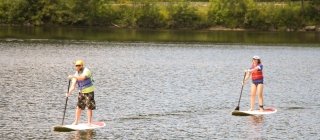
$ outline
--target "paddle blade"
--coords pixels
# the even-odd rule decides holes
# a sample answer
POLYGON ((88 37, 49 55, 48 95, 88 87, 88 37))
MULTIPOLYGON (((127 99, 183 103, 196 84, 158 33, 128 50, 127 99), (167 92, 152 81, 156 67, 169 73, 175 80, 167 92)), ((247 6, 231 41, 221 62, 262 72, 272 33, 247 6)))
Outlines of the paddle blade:
POLYGON ((54 126, 53 129, 53 131, 62 132, 67 132, 74 131, 76 130, 65 127, 62 125, 57 125, 59 126, 54 126))
POLYGON ((238 105, 235 109, 235 111, 239 111, 239 107, 238 105))

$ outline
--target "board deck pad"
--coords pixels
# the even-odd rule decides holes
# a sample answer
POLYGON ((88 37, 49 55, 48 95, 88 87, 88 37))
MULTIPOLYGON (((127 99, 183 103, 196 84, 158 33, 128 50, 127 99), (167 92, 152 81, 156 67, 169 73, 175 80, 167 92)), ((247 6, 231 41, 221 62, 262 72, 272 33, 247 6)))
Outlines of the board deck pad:
POLYGON ((89 125, 86 123, 82 123, 75 125, 64 125, 54 126, 53 129, 54 131, 65 132, 72 131, 83 130, 87 130, 101 128, 105 126, 106 124, 103 122, 94 122, 90 125, 89 125))
POLYGON ((260 110, 246 111, 240 111, 236 110, 232 112, 232 115, 237 116, 243 116, 258 115, 263 115, 272 114, 277 112, 277 109, 273 107, 269 107, 265 108, 263 112, 258 111, 260 110))

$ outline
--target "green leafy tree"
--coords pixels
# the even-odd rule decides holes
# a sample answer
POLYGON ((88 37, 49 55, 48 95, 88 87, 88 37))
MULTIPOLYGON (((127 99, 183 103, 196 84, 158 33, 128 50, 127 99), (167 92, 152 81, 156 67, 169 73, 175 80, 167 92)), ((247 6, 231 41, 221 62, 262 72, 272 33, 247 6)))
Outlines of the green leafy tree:
POLYGON ((165 22, 165 18, 164 17, 160 12, 160 8, 154 4, 148 3, 142 7, 142 14, 137 20, 137 26, 141 28, 161 28, 166 26, 165 22))
POLYGON ((277 9, 272 6, 267 5, 263 5, 259 6, 255 5, 256 6, 250 6, 250 7, 247 11, 245 17, 245 27, 248 28, 258 29, 265 30, 273 30, 277 28, 277 22, 279 16, 277 16, 277 9))
POLYGON ((200 17, 196 14, 196 10, 195 8, 190 6, 191 5, 187 2, 182 2, 184 3, 180 3, 174 6, 170 12, 171 12, 171 27, 174 28, 193 28, 198 26, 200 19, 200 17))
POLYGON ((209 22, 213 23, 215 25, 225 25, 225 26, 234 28, 235 27, 241 27, 244 25, 245 19, 245 15, 248 9, 249 4, 250 5, 253 5, 253 1, 251 0, 211 0, 210 3, 210 8, 208 12, 209 20, 209 22))
POLYGON ((115 24, 121 27, 134 27, 136 26, 137 14, 139 13, 139 9, 134 7, 135 6, 125 5, 121 5, 119 6, 115 6, 114 9, 114 17, 115 15, 114 24, 115 24))
POLYGON ((14 0, 10 1, 2 0, 0 4, 0 18, 1 23, 10 24, 21 24, 26 19, 23 16, 23 14, 25 10, 22 8, 21 7, 26 4, 26 2, 21 0, 14 0))
POLYGON ((291 29, 296 30, 302 27, 304 21, 301 15, 301 7, 297 6, 299 7, 285 6, 287 7, 282 8, 278 14, 279 16, 279 24, 287 28, 287 29, 291 29))
POLYGON ((312 23, 310 24, 315 24, 320 25, 320 0, 312 0, 308 3, 311 3, 306 7, 305 12, 304 14, 306 19, 310 22, 312 23))

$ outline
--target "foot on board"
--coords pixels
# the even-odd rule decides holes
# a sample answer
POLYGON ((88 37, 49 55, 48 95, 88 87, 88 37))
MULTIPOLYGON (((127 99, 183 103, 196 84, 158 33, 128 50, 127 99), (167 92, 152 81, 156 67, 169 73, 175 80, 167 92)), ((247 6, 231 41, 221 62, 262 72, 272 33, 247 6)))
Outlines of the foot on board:
POLYGON ((259 111, 262 112, 264 111, 263 105, 259 105, 259 111))

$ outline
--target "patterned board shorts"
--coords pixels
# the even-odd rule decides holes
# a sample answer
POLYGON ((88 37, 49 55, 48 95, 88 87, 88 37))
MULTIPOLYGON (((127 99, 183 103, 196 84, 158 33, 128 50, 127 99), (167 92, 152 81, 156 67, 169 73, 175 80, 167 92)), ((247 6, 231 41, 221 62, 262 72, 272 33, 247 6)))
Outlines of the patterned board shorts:
POLYGON ((96 108, 96 106, 94 98, 94 92, 89 92, 91 93, 79 93, 78 97, 78 101, 77 105, 80 109, 84 110, 86 107, 91 110, 95 110, 96 108))

